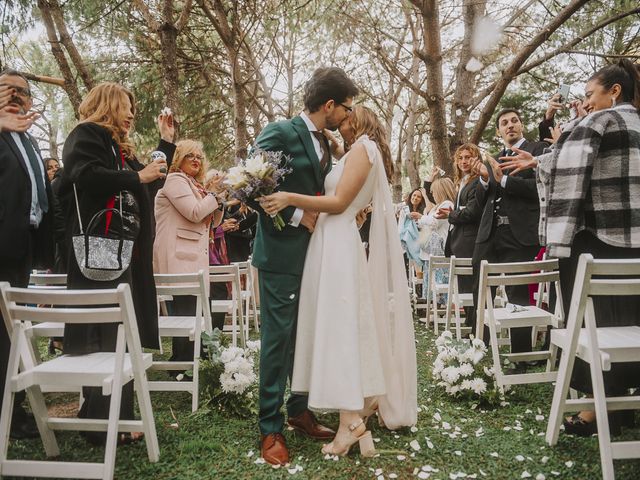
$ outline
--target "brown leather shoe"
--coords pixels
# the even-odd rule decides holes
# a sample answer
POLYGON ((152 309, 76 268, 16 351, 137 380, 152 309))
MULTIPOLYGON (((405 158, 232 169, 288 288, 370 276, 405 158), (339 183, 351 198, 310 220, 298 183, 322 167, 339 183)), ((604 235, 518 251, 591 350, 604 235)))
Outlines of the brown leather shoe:
POLYGON ((320 440, 327 440, 335 438, 335 432, 329 428, 320 424, 317 420, 312 412, 306 409, 304 412, 297 416, 288 418, 288 425, 297 430, 312 438, 320 440))
POLYGON ((270 464, 275 465, 284 465, 289 463, 289 455, 284 436, 280 433, 270 433, 261 437, 261 455, 264 460, 270 464))

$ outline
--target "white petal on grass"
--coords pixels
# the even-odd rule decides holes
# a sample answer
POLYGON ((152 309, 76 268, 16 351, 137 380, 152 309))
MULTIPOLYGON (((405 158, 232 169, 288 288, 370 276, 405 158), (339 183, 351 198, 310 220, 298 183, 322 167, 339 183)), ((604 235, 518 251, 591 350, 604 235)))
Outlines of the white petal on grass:
POLYGON ((425 472, 421 471, 420 471, 417 476, 421 479, 428 479, 430 477, 430 473, 425 472))
POLYGON ((387 476, 391 479, 395 479, 398 478, 397 474, 393 473, 391 473, 387 476))
POLYGON ((479 472, 481 475, 486 477, 488 475, 481 469, 479 469, 479 472))
POLYGON ((535 418, 538 421, 543 421, 545 419, 544 415, 536 415, 535 418))
POLYGON ((489 454, 491 455, 490 456, 497 458, 499 457, 499 454, 497 452, 493 452, 489 454))
POLYGON ((412 426, 410 430, 412 433, 416 433, 418 430, 419 429, 415 426, 412 426))
POLYGON ((433 415, 433 418, 436 422, 440 422, 441 420, 441 415, 437 412, 433 415))
POLYGON ((489 53, 492 49, 496 47, 499 42, 502 35, 502 29, 490 16, 484 16, 475 21, 471 42, 471 49, 474 55, 483 55, 489 53))
POLYGON ((434 447, 433 443, 428 439, 427 439, 426 443, 428 448, 431 449, 435 448, 434 447))
POLYGON ((462 456, 462 452, 458 450, 457 450, 453 452, 455 453, 454 454, 458 456, 462 456))
POLYGON ((546 480, 546 478, 544 474, 540 473, 538 473, 535 478, 535 480, 546 480))
POLYGON ((575 464, 574 463, 573 461, 566 461, 565 464, 568 468, 573 468, 571 467, 575 464))
POLYGON ((254 464, 258 465, 265 464, 266 462, 263 457, 258 457, 254 462, 254 464))
POLYGON ((379 468, 375 470, 374 475, 376 476, 380 476, 383 472, 384 471, 380 468, 379 468))
POLYGON ((560 472, 555 471, 551 471, 551 475, 552 474, 556 476, 559 476, 560 474, 560 472))
POLYGON ((446 430, 450 430, 451 429, 451 425, 447 422, 442 422, 442 428, 446 430))
POLYGON ((548 456, 543 456, 541 459, 541 463, 546 464, 548 462, 549 458, 548 456))
POLYGON ((247 457, 249 457, 249 458, 253 456, 254 455, 254 451, 252 450, 251 450, 247 453, 247 457))
POLYGON ((398 455, 397 458, 397 460, 402 461, 404 461, 406 458, 406 456, 402 455, 398 455))
POLYGON ((525 457, 521 455, 518 455, 514 458, 518 461, 521 462, 525 460, 525 457))
POLYGON ((422 448, 417 440, 412 440, 410 443, 411 448, 416 451, 418 451, 422 448))
POLYGON ((523 471, 520 478, 524 479, 525 478, 531 478, 532 475, 527 471, 523 471))

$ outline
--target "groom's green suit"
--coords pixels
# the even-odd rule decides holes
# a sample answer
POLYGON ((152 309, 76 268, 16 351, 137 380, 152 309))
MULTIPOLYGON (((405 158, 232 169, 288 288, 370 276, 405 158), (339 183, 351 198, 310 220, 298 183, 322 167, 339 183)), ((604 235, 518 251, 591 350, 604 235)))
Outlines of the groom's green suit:
MULTIPOLYGON (((281 431, 284 424, 284 417, 281 411, 287 381, 292 372, 296 334, 298 306, 301 280, 310 234, 305 226, 293 227, 288 224, 296 208, 289 207, 280 213, 287 224, 280 232, 274 227, 273 220, 260 209, 259 221, 253 248, 253 264, 259 271, 259 284, 261 311, 261 330, 259 424, 262 435, 281 431)), ((278 190, 310 195, 323 194, 325 176, 331 169, 331 161, 325 171, 321 171, 320 163, 312 141, 311 134, 304 120, 298 116, 290 120, 270 123, 262 131, 256 141, 258 147, 267 151, 280 151, 291 157, 291 172, 284 179, 278 190)), ((297 416, 307 408, 307 396, 292 394, 287 401, 288 416, 297 416)))

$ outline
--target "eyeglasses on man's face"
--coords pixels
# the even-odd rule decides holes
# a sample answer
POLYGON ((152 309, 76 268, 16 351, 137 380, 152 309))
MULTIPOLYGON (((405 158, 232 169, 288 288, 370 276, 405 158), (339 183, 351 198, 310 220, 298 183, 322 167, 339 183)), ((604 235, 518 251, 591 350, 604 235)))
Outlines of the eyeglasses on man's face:
POLYGON ((349 114, 352 113, 353 109, 353 107, 345 105, 344 103, 340 103, 339 105, 343 107, 349 114))
POLYGON ((20 95, 21 96, 30 98, 31 97, 31 93, 29 88, 26 88, 15 85, 5 83, 1 83, 0 86, 5 86, 15 90, 16 94, 20 95))

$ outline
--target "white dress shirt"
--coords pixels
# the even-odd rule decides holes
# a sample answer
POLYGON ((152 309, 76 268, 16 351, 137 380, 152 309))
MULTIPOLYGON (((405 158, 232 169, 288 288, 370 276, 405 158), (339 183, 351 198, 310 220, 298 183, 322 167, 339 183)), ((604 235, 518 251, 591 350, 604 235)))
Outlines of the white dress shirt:
POLYGON ((38 201, 38 196, 35 175, 40 175, 44 183, 44 165, 40 156, 34 147, 35 156, 39 159, 38 163, 40 170, 39 172, 34 172, 23 145, 20 135, 15 132, 10 132, 11 135, 21 154, 24 163, 28 172, 31 183, 31 196, 30 219, 30 225, 38 227, 43 217, 43 213, 38 201))
MULTIPOLYGON (((510 146, 509 146, 505 144, 504 147, 505 150, 510 149, 516 148, 520 148, 525 141, 524 137, 514 144, 510 146)), ((504 174, 502 178, 500 184, 503 189, 506 188, 506 184, 508 176, 508 175, 504 174)), ((484 188, 485 190, 488 189, 489 184, 483 180, 484 179, 480 176, 479 175, 479 180, 481 184, 484 188)))
MULTIPOLYGON (((288 224, 294 227, 298 227, 302 218, 304 213, 302 209, 296 208, 288 224)), ((307 114, 304 111, 300 113, 300 116, 305 123, 310 133, 312 132, 319 131, 307 114)), ((323 155, 322 149, 320 143, 314 134, 310 134, 311 138, 319 163, 323 155)))

